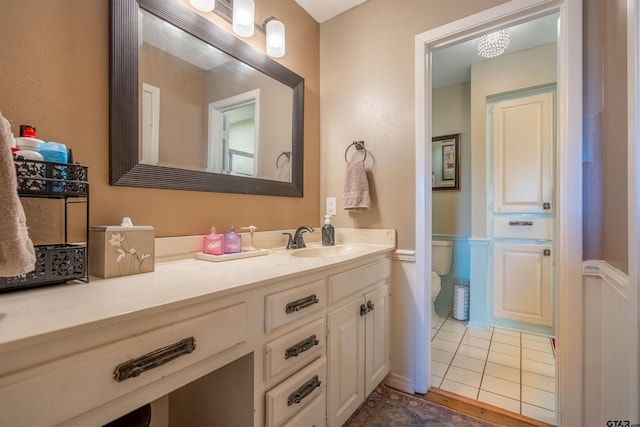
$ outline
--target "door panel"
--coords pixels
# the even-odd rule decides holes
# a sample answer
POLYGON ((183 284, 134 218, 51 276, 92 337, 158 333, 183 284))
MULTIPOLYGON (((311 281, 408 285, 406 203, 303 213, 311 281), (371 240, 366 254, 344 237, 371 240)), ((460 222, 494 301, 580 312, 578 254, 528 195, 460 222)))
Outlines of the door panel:
POLYGON ((550 213, 553 208, 552 200, 553 194, 553 113, 553 92, 539 94, 497 102, 493 106, 493 170, 494 178, 493 209, 494 213, 550 213))
POLYGON ((494 243, 494 303, 493 312, 496 317, 546 326, 552 326, 552 276, 551 245, 541 244, 494 243))

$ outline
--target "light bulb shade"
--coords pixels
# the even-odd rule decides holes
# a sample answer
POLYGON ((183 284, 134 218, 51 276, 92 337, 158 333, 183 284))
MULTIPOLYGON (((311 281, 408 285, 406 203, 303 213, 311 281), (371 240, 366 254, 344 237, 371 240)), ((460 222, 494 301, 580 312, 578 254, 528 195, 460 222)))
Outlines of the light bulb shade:
POLYGON ((285 55, 285 25, 280 21, 273 19, 267 22, 265 27, 266 33, 266 48, 267 54, 273 57, 279 58, 285 55))
POLYGON ((479 55, 486 58, 493 58, 503 54, 506 50, 510 43, 510 32, 507 28, 502 30, 487 34, 483 36, 478 40, 477 49, 479 55))
POLYGON ((210 12, 214 10, 215 6, 215 0, 189 0, 190 3, 192 7, 200 11, 206 12, 210 12))
POLYGON ((238 35, 242 37, 251 37, 254 33, 254 4, 253 0, 233 0, 233 14, 232 19, 233 31, 238 35))

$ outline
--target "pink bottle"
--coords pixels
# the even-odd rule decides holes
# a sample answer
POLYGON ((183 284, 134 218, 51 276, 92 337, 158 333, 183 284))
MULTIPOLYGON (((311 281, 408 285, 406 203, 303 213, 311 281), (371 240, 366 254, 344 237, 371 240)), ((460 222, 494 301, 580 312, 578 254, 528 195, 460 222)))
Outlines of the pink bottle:
POLYGON ((203 253, 211 255, 222 255, 224 252, 224 236, 220 234, 216 234, 216 228, 213 226, 211 229, 211 234, 203 237, 203 253))

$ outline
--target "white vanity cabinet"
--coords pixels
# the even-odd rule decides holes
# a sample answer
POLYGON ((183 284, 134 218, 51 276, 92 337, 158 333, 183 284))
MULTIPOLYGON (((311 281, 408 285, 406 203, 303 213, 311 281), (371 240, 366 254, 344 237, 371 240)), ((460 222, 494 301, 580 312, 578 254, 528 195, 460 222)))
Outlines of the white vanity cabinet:
POLYGON ((175 389, 206 373, 219 368, 250 351, 247 342, 249 334, 249 304, 239 299, 234 299, 221 303, 200 304, 180 310, 136 318, 125 324, 115 324, 110 327, 82 332, 41 344, 41 352, 19 350, 3 355, 3 369, 10 373, 0 376, 0 400, 3 404, 0 413, 0 426, 41 426, 62 424, 76 426, 97 425, 123 414, 117 407, 125 407, 131 410, 167 393, 159 388, 175 389), (63 357, 42 359, 47 352, 57 352, 63 357), (33 410, 34 402, 39 409, 33 410))
MULTIPOLYGON (((264 379, 267 387, 265 413, 267 427, 279 427, 285 425, 301 425, 292 423, 294 419, 299 421, 304 414, 311 413, 317 418, 320 411, 317 407, 325 400, 326 378, 325 334, 326 328, 325 318, 326 308, 326 278, 322 277, 315 280, 300 280, 301 284, 292 283, 292 287, 269 294, 265 298, 265 320, 264 325, 267 341, 264 346, 264 379), (271 388, 272 383, 278 384, 271 388)), ((322 407, 322 423, 324 424, 326 408, 322 407)))
POLYGON ((330 308, 327 316, 328 332, 329 393, 328 406, 328 426, 341 426, 390 371, 389 316, 389 287, 386 281, 390 272, 390 260, 384 259, 355 269, 329 277, 330 308))
POLYGON ((309 427, 340 426, 389 371, 389 294, 390 258, 394 233, 384 230, 381 244, 361 244, 356 254, 301 259, 290 251, 276 250, 266 256, 217 264, 188 258, 156 264, 156 272, 99 280, 80 286, 65 286, 0 296, 3 317, 0 330, 0 426, 74 426, 103 425, 151 401, 153 416, 162 425, 237 425, 257 427, 309 427), (341 404, 339 421, 336 403, 349 399, 349 387, 358 382, 358 402, 347 407, 341 404))

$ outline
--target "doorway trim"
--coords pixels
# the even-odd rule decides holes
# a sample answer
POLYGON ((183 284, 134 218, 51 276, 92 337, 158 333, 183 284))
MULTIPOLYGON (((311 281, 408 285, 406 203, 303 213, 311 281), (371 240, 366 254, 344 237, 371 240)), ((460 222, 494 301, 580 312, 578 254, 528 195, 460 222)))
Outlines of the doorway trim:
MULTIPOLYGON (((416 140, 416 283, 425 285, 416 287, 417 317, 415 335, 416 350, 415 383, 416 392, 427 393, 430 383, 429 361, 431 356, 430 341, 431 321, 430 286, 431 256, 432 214, 431 189, 431 151, 426 149, 432 139, 431 106, 431 81, 432 51, 475 37, 479 34, 534 18, 552 11, 559 11, 562 24, 559 29, 558 48, 557 161, 557 191, 556 195, 557 213, 557 295, 555 308, 557 315, 557 411, 559 426, 584 425, 582 418, 583 351, 582 224, 582 192, 570 190, 582 187, 582 0, 512 0, 495 7, 417 35, 415 40, 416 140)), ((486 236, 472 236, 471 240, 486 236)))
POLYGON ((640 85, 637 77, 640 72, 640 0, 627 0, 627 73, 628 113, 628 231, 629 239, 628 243, 629 269, 628 281, 629 285, 629 322, 631 326, 632 335, 628 337, 628 344, 630 351, 629 358, 631 363, 628 369, 629 377, 634 380, 630 381, 628 393, 629 412, 632 419, 640 419, 640 381, 637 380, 640 373, 640 316, 637 311, 640 306, 640 152, 640 85))

